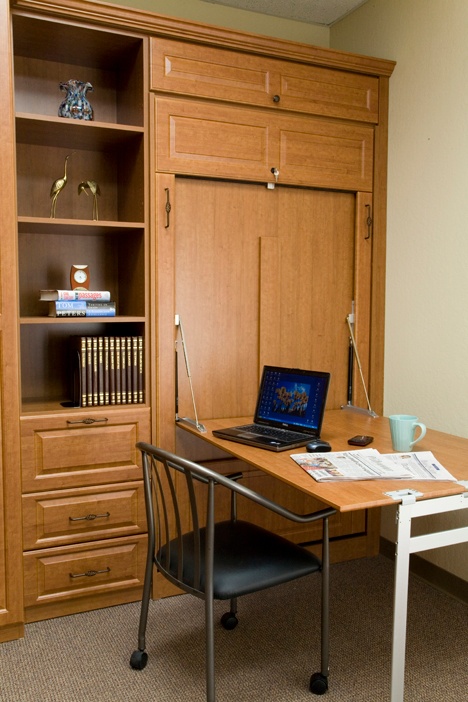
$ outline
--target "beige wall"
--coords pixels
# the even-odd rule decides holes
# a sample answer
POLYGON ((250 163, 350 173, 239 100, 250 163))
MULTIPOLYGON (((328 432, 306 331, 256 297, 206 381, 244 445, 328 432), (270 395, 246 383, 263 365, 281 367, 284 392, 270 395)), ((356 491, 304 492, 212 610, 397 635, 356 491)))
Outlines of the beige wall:
POLYGON ((205 2, 201 0, 113 0, 112 4, 116 4, 156 13, 203 23, 301 42, 315 45, 328 47, 329 31, 327 27, 286 20, 274 17, 205 2))
MULTIPOLYGON (((330 34, 330 47, 397 60, 397 65, 390 82, 390 100, 387 275, 384 409, 386 414, 397 412, 417 414, 429 427, 468 437, 468 130, 467 126, 468 100, 467 82, 468 74, 468 2, 464 0, 369 0, 366 4, 332 28, 330 34)), ((428 559, 468 581, 468 544, 427 552, 428 559)), ((389 538, 394 532, 393 510, 383 510, 382 533, 389 538)), ((467 511, 430 523, 468 525, 467 511)))

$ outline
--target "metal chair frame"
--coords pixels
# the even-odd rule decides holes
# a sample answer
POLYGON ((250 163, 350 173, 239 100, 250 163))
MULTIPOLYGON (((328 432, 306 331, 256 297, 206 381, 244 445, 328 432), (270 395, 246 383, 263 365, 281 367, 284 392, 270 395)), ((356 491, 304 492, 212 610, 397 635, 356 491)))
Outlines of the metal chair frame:
MULTIPOLYGON (((215 488, 220 485, 231 491, 231 522, 237 522, 237 505, 236 496, 240 495, 273 512, 295 522, 304 524, 319 520, 323 520, 321 571, 321 670, 311 676, 310 691, 322 695, 328 688, 329 660, 329 531, 328 518, 337 511, 332 508, 327 508, 305 515, 295 513, 252 490, 238 483, 242 473, 225 476, 208 468, 146 443, 140 442, 136 445, 142 454, 143 471, 148 534, 148 549, 138 635, 138 648, 131 657, 131 666, 138 669, 144 668, 147 662, 145 637, 152 587, 154 566, 172 583, 185 591, 205 601, 206 657, 206 702, 215 702, 214 631, 214 551, 216 524, 215 519, 215 488), (177 488, 174 478, 177 473, 184 477, 189 498, 193 539, 193 546, 190 550, 193 558, 191 584, 184 578, 184 540, 183 519, 178 502, 177 488), (200 481, 206 485, 208 495, 205 526, 200 528, 195 483, 200 481), (171 567, 173 557, 177 563, 177 575, 171 567), (170 500, 173 518, 166 501, 170 500), (171 529, 175 527, 175 537, 171 537, 171 529)), ((237 597, 230 597, 230 612, 226 613, 225 628, 233 628, 237 623, 237 597)))

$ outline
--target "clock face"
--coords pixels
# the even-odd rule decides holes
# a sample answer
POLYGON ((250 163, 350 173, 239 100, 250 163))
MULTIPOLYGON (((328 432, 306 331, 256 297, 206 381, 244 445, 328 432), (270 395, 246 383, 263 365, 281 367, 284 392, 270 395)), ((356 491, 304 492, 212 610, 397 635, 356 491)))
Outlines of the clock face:
POLYGON ((76 270, 74 274, 74 279, 76 283, 83 284, 87 279, 87 275, 85 271, 83 270, 76 270))
POLYGON ((71 266, 70 276, 71 288, 74 289, 81 288, 85 289, 89 289, 89 269, 87 265, 79 265, 75 264, 71 266))

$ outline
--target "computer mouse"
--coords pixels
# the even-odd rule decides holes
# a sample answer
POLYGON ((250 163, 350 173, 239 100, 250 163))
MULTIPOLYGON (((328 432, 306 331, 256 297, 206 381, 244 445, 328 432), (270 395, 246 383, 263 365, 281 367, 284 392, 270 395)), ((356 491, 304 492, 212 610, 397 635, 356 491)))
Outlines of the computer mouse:
POLYGON ((319 439, 315 439, 306 444, 306 452, 327 452, 331 451, 331 445, 327 442, 323 440, 319 439))

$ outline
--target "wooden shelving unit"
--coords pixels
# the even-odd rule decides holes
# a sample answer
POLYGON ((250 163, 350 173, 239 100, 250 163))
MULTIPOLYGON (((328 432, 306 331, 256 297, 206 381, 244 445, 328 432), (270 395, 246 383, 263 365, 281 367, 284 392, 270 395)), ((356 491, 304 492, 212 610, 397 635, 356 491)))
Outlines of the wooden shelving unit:
POLYGON ((149 316, 148 294, 147 173, 146 163, 147 135, 144 76, 147 52, 145 38, 32 15, 13 14, 18 227, 18 250, 23 511, 25 617, 27 621, 138 599, 145 553, 145 525, 140 466, 134 443, 150 436, 150 404, 73 407, 73 373, 76 360, 71 349, 70 336, 148 336, 149 316), (118 308, 116 317, 48 318, 48 303, 39 300, 40 289, 70 289, 69 272, 73 263, 88 264, 92 290, 109 290, 118 308), (87 96, 93 106, 94 120, 88 121, 58 117, 58 108, 65 96, 59 85, 73 78, 92 83, 93 89, 87 96), (98 219, 93 219, 93 197, 79 192, 79 183, 90 179, 99 183, 98 219), (51 184, 64 174, 67 155, 67 183, 57 199, 56 218, 51 218, 51 184), (74 528, 73 516, 95 512, 109 516, 78 530, 74 528), (93 577, 71 578, 72 572, 96 573, 93 577))

